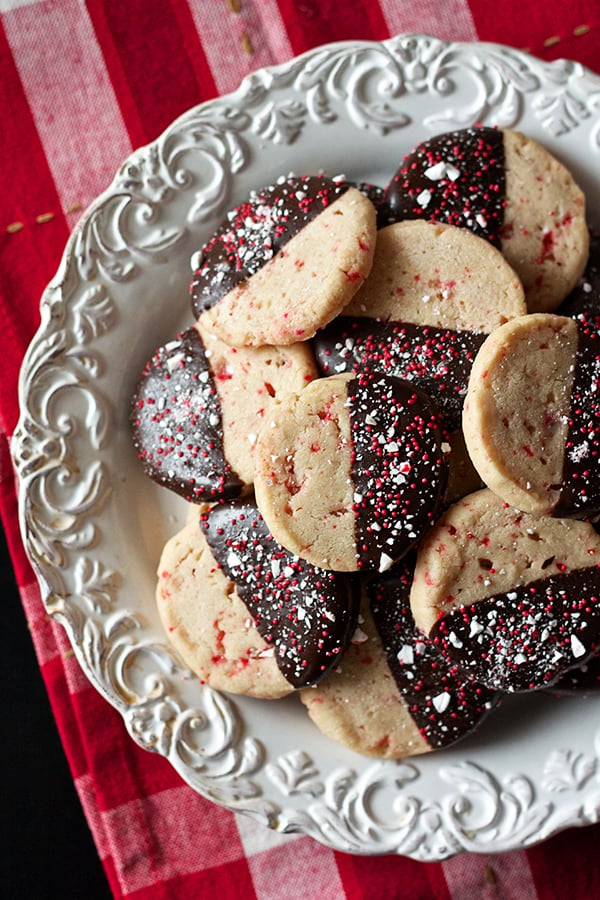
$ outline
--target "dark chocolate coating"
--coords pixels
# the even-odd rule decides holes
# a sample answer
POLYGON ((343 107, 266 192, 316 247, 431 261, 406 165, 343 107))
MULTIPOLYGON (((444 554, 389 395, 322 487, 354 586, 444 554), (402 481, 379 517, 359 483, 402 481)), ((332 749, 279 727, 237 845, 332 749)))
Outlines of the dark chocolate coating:
POLYGON ((550 689, 552 693, 559 694, 571 694, 594 693, 600 689, 600 657, 597 653, 590 657, 583 666, 570 669, 555 682, 550 689))
POLYGON ((472 732, 499 700, 499 694, 480 685, 460 673, 456 665, 449 663, 416 627, 410 610, 409 597, 414 561, 411 553, 411 560, 399 564, 383 576, 378 576, 369 582, 367 589, 374 621, 384 649, 389 667, 400 693, 406 702, 411 715, 421 734, 432 749, 446 747, 472 732))
POLYGON ((210 501, 238 497, 245 485, 224 458, 221 407, 201 338, 196 329, 190 328, 173 341, 159 348, 145 367, 133 398, 131 417, 134 446, 147 474, 155 481, 191 501, 210 501))
POLYGON ((600 332, 594 317, 582 312, 577 318, 578 338, 573 385, 571 390, 569 424, 564 453, 562 483, 559 498, 553 514, 562 517, 595 518, 600 515, 600 332))
POLYGON ((219 504, 200 516, 200 523, 215 559, 229 580, 234 582, 239 596, 245 604, 259 632, 266 641, 275 646, 275 657, 282 674, 295 689, 317 683, 332 667, 338 664, 356 629, 359 605, 359 594, 356 580, 345 575, 322 570, 291 554, 274 540, 254 503, 238 500, 228 504, 219 504))
POLYGON ((547 687, 572 667, 582 665, 597 648, 600 631, 600 568, 594 566, 557 574, 516 587, 512 591, 485 598, 470 605, 453 610, 437 621, 429 636, 438 649, 468 675, 491 688, 509 692, 529 691, 547 687))
POLYGON ((319 370, 325 375, 357 370, 362 367, 405 379, 420 387, 437 402, 447 428, 452 431, 460 427, 464 399, 474 358, 487 335, 483 333, 440 329, 429 326, 402 322, 382 322, 371 318, 341 316, 317 333, 312 343, 319 370))
POLYGON ((359 190, 359 191, 371 201, 376 211, 376 219, 377 229, 383 228, 395 221, 394 217, 388 205, 385 188, 366 182, 360 182, 351 184, 359 190))
POLYGON ((191 299, 193 315, 197 318, 206 310, 212 307, 235 287, 253 275, 276 255, 303 227, 348 190, 351 184, 319 176, 290 176, 276 184, 251 193, 247 201, 231 211, 211 239, 204 247, 191 284, 191 299))
POLYGON ((357 557, 359 568, 385 570, 394 561, 400 559, 434 522, 447 481, 447 463, 442 450, 444 436, 437 406, 426 394, 407 381, 364 371, 348 382, 348 393, 352 449, 351 472, 355 494, 354 499, 357 557))
POLYGON ((488 127, 475 127, 441 134, 421 143, 406 157, 386 188, 385 199, 395 221, 421 218, 445 223, 470 230, 499 248, 504 217, 506 187, 503 131, 488 127))

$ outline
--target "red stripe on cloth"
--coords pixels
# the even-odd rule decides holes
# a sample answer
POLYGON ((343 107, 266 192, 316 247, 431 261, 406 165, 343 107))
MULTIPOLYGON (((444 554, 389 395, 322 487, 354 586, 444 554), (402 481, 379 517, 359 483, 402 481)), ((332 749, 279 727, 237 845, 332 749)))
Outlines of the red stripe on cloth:
POLYGON ((112 838, 112 855, 123 877, 127 893, 163 884, 174 878, 201 873, 210 878, 210 871, 225 865, 233 865, 246 859, 238 836, 234 817, 230 812, 211 805, 182 783, 179 787, 146 796, 142 799, 124 804, 104 813, 107 834, 112 838))
POLYGON ((446 883, 442 865, 438 863, 424 863, 407 858, 392 855, 364 857, 356 857, 346 854, 336 853, 336 860, 345 892, 346 900, 370 900, 370 898, 385 897, 410 898, 410 900, 450 900, 451 896, 446 883))
POLYGON ((577 59, 597 72, 599 68, 597 31, 600 27, 600 8, 597 0, 579 0, 571 4, 558 0, 547 0, 542 4, 527 4, 527 27, 523 28, 522 3, 518 0, 502 0, 502 15, 498 15, 497 7, 486 0, 470 0, 471 12, 480 40, 507 44, 519 48, 526 48, 536 55, 546 59, 569 58, 577 59), (595 39, 591 39, 590 32, 595 32, 595 39))
POLYGON ((182 43, 185 48, 185 52, 195 73, 197 89, 195 103, 204 102, 217 96, 218 92, 214 75, 198 34, 188 0, 170 0, 174 15, 178 21, 182 43))
MULTIPOLYGON (((586 827, 567 830, 553 837, 544 843, 533 847, 526 851, 539 898, 546 900, 563 900, 563 898, 586 898, 590 900, 600 897, 600 868, 597 862, 600 843, 600 823, 586 827)), ((584 800, 585 787, 581 799, 584 800)))
POLYGON ((390 34, 378 2, 356 2, 345 6, 346 15, 340 13, 340 5, 332 0, 321 2, 317 0, 303 0, 302 4, 291 0, 279 0, 278 4, 294 53, 299 54, 320 44, 344 40, 381 40, 387 38, 390 34))
POLYGON ((208 81, 209 71, 205 69, 207 81, 200 87, 181 32, 180 22, 170 3, 148 5, 147 0, 130 0, 127 4, 117 0, 91 0, 89 10, 117 94, 120 98, 125 85, 122 109, 134 146, 157 138, 175 118, 199 101, 201 96, 210 97, 216 93, 213 81, 208 81))
POLYGON ((0 140, 3 162, 0 166, 0 189, 2 216, 0 228, 0 330, 3 340, 3 351, 0 362, 0 413, 6 434, 11 435, 18 419, 17 387, 20 361, 39 323, 39 299, 47 283, 56 270, 69 233, 56 189, 4 30, 0 22, 0 140), (42 224, 36 222, 36 214, 52 213, 53 219, 42 224))
MULTIPOLYGON (((102 847, 102 842, 98 841, 97 831, 92 826, 97 810, 96 798, 93 792, 84 796, 79 789, 79 783, 83 778, 89 786, 88 764, 84 736, 80 730, 70 701, 60 657, 56 657, 50 664, 42 666, 41 670, 48 692, 55 719, 62 743, 88 823, 92 831, 97 848, 102 847)), ((101 855, 103 866, 112 891, 117 900, 122 897, 119 875, 110 856, 101 855)), ((89 699, 94 700, 95 689, 89 688, 89 699)), ((101 724, 104 731, 104 720, 100 719, 101 724)))
POLYGON ((77 0, 64 0, 59 4, 42 0, 32 5, 21 6, 4 15, 6 33, 61 201, 62 210, 68 214, 88 206, 109 184, 131 147, 118 104, 85 5, 77 0))
MULTIPOLYGON (((88 762, 85 750, 85 745, 81 738, 81 730, 74 711, 66 682, 62 657, 58 655, 41 667, 42 674, 47 687, 52 704, 55 717, 63 745, 66 749, 69 765, 74 779, 84 776, 88 771, 88 762)), ((82 694, 80 700, 84 703, 96 704, 95 691, 90 685, 88 690, 82 694)), ((105 714, 104 708, 102 714, 103 718, 105 714)), ((103 726, 104 730, 104 719, 102 718, 103 726)))
MULTIPOLYGON (((195 875, 175 877, 126 894, 127 900, 257 900, 245 861, 239 860, 225 865, 217 866, 203 872, 200 879, 195 875)), ((299 896, 298 900, 305 900, 299 896)))

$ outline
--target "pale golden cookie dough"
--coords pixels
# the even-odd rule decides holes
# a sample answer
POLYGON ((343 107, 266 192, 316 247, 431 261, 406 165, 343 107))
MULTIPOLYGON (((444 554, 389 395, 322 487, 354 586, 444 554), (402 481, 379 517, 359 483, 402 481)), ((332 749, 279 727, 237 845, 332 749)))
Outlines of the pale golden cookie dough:
POLYGON ((410 603, 415 623, 428 636, 440 617, 463 606, 468 606, 486 597, 508 593, 518 586, 524 585, 558 572, 562 573, 597 565, 600 561, 600 537, 591 524, 575 520, 536 516, 523 512, 505 503, 489 489, 484 489, 459 500, 450 507, 420 543, 410 596, 410 603))
POLYGON ((500 249, 523 282, 529 312, 553 311, 577 284, 585 268, 589 251, 589 233, 586 222, 586 207, 585 196, 566 167, 537 142, 519 132, 504 129, 503 134, 505 159, 506 199, 500 249))
POLYGON ((575 320, 551 314, 538 313, 515 319, 494 331, 480 348, 472 368, 463 413, 463 430, 468 453, 483 482, 508 503, 534 514, 552 514, 560 495, 565 447, 567 437, 578 330, 575 320))
POLYGON ((388 226, 379 232, 371 274, 363 286, 344 309, 344 315, 412 323, 444 329, 472 331, 488 333, 500 324, 527 311, 522 284, 519 278, 500 252, 488 242, 466 230, 450 225, 426 221, 408 220, 388 226))
POLYGON ((184 662, 201 680, 216 689, 266 699, 277 699, 290 693, 294 689, 281 673, 274 654, 274 647, 265 641, 256 628, 246 606, 238 596, 234 585, 220 572, 191 507, 186 526, 166 543, 159 563, 156 598, 159 614, 169 640, 184 662))
POLYGON ((396 684, 387 662, 386 655, 367 604, 363 601, 360 626, 351 645, 342 659, 339 668, 333 671, 316 687, 301 690, 300 697, 311 719, 324 735, 362 755, 394 759, 427 753, 432 749, 419 731, 396 684))
POLYGON ((271 408, 289 393, 298 392, 319 375, 310 346, 306 342, 287 347, 263 346, 259 347, 233 348, 210 333, 200 324, 195 324, 204 344, 221 408, 224 456, 241 479, 248 486, 252 484, 254 475, 253 457, 257 435, 271 408))
POLYGON ((355 188, 349 188, 345 193, 307 224, 265 265, 201 314, 200 320, 204 328, 232 346, 290 345, 311 338, 317 330, 338 315, 362 284, 370 272, 377 238, 375 209, 371 201, 355 188))
POLYGON ((274 410, 260 432, 254 457, 256 502, 273 536, 289 551, 320 567, 342 571, 356 570, 353 488, 351 474, 351 436, 346 387, 353 374, 314 381, 299 394, 291 395, 274 410))

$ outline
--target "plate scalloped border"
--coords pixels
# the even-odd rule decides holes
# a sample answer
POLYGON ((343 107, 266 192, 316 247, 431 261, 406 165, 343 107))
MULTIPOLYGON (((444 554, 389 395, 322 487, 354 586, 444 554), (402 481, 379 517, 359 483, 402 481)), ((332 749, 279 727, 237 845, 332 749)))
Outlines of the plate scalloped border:
POLYGON ((384 42, 334 43, 248 76, 236 92, 194 108, 175 121, 157 140, 129 156, 110 187, 82 216, 68 242, 60 268, 41 299, 41 324, 23 362, 20 384, 21 417, 10 447, 18 476, 21 530, 49 614, 65 627, 79 663, 93 684, 120 712, 132 737, 143 747, 163 755, 198 793, 230 809, 247 813, 274 830, 306 834, 335 849, 360 854, 396 853, 431 862, 465 851, 498 852, 525 847, 565 828, 598 821, 600 806, 600 724, 594 717, 600 698, 534 698, 503 712, 491 740, 486 729, 451 750, 398 762, 365 760, 312 734, 296 708, 284 700, 275 720, 263 702, 225 696, 197 682, 168 648, 153 613, 144 577, 162 537, 161 525, 140 525, 161 516, 172 530, 183 513, 138 476, 126 435, 126 399, 148 351, 172 333, 181 311, 166 311, 160 300, 165 288, 184 297, 189 276, 178 263, 207 236, 225 211, 253 188, 288 170, 334 167, 371 181, 378 165, 387 167, 424 136, 481 122, 524 130, 566 161, 587 193, 600 185, 597 173, 600 150, 600 78, 577 63, 561 60, 549 64, 501 45, 449 43, 427 35, 406 34, 384 42), (132 525, 140 528, 140 540, 126 544, 132 525), (141 316, 146 326, 142 337, 134 328, 141 316))

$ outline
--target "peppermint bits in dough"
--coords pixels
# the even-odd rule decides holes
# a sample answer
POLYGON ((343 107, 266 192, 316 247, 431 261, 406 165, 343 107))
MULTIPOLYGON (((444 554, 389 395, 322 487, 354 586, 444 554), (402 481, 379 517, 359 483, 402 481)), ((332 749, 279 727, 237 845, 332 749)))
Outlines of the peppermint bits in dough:
POLYGON ((519 132, 488 127, 475 127, 441 134, 423 142, 406 156, 387 188, 385 198, 395 220, 420 218, 446 222, 472 231, 498 247, 519 276, 524 286, 529 312, 553 311, 576 285, 586 264, 589 242, 584 195, 567 168, 537 142, 519 132))
POLYGON ((322 176, 289 177, 252 194, 245 203, 231 211, 221 227, 200 253, 191 288, 193 313, 207 330, 232 346, 288 345, 307 340, 338 314, 349 301, 370 272, 376 241, 376 213, 374 205, 363 193, 346 182, 329 179, 322 176))
POLYGON ((463 430, 469 454, 484 483, 507 502, 529 512, 581 518, 597 516, 600 510, 600 335, 593 322, 548 314, 532 314, 514 320, 493 331, 481 347, 472 368, 463 413, 463 430))
POLYGON ((487 488, 462 499, 448 509, 419 545, 410 601, 415 622, 437 649, 463 672, 489 688, 507 692, 531 691, 549 686, 571 668, 582 665, 597 650, 600 637, 600 537, 588 522, 527 514, 505 503, 487 488))
POLYGON ((337 663, 356 629, 359 596, 352 581, 342 574, 322 571, 288 553, 273 539, 253 502, 240 500, 216 505, 190 515, 187 525, 165 545, 158 568, 157 601, 159 612, 170 640, 186 663, 201 679, 217 689, 272 700, 318 681, 337 663))
POLYGON ((414 544, 435 519, 446 481, 447 467, 443 446, 444 435, 436 405, 412 384, 389 376, 365 372, 319 379, 275 408, 259 435, 255 455, 255 488, 257 503, 272 533, 286 549, 324 568, 342 571, 374 570, 385 571, 414 544))

